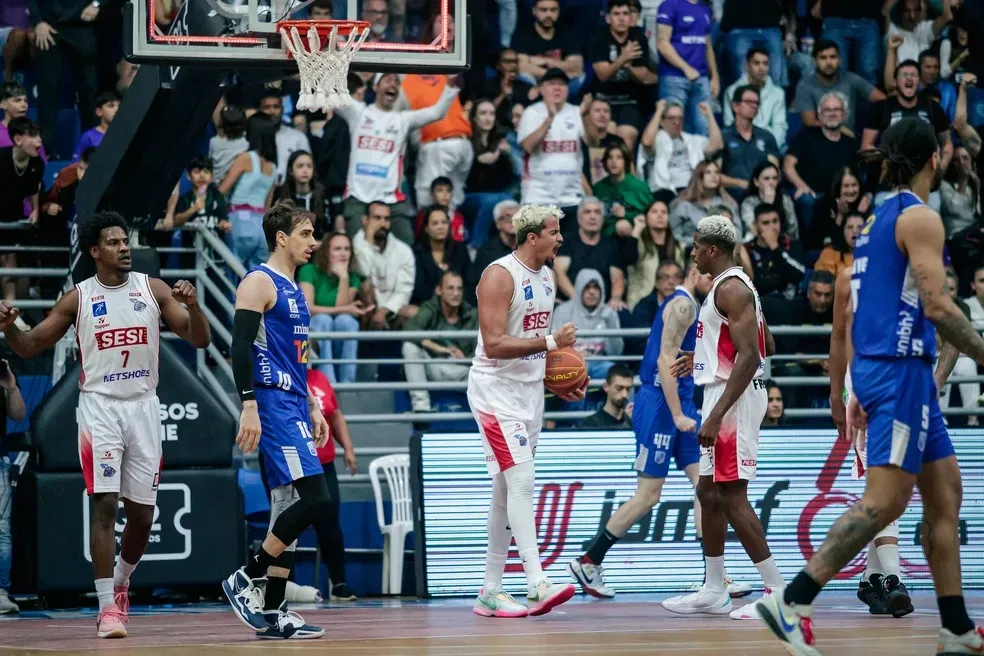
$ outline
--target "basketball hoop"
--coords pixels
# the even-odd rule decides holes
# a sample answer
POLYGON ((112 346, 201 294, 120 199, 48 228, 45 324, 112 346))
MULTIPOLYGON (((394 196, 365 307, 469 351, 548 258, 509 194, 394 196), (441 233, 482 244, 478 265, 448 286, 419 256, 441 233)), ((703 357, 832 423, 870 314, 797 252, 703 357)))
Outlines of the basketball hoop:
POLYGON ((297 106, 301 110, 325 111, 351 105, 347 82, 347 76, 352 59, 370 33, 370 23, 366 21, 320 20, 289 20, 276 23, 288 55, 297 61, 300 77, 301 91, 297 106), (306 42, 300 36, 306 31, 306 42), (322 49, 323 38, 327 45, 322 49), (346 36, 345 40, 338 38, 346 36))

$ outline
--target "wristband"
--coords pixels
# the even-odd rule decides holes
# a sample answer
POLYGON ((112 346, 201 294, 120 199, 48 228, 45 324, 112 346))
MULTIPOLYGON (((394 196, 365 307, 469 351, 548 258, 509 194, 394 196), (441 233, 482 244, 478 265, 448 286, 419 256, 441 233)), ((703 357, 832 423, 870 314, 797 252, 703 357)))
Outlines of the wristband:
POLYGON ((555 338, 551 335, 547 335, 545 338, 546 343, 547 351, 551 351, 558 348, 555 338))

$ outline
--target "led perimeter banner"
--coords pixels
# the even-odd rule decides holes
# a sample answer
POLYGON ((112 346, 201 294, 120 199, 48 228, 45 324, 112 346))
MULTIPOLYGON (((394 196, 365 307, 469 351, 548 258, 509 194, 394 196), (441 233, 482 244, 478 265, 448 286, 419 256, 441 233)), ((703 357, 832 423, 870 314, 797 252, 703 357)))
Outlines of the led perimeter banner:
MULTIPOLYGON (((474 595, 482 584, 487 543, 486 523, 492 487, 478 433, 458 434, 426 434, 413 437, 411 449, 414 470, 415 534, 418 594, 433 596, 474 595)), ((757 478, 748 485, 749 498, 762 523, 775 560, 788 581, 792 579, 823 541, 832 522, 863 495, 864 481, 852 480, 853 448, 836 440, 835 430, 762 430, 757 478)), ((634 435, 629 432, 578 431, 541 434, 536 454, 535 513, 543 567, 555 582, 569 579, 563 570, 569 561, 583 553, 619 505, 630 498, 636 486, 634 435)), ((607 582, 618 592, 675 592, 703 579, 702 559, 694 528, 692 487, 684 474, 672 467, 659 504, 610 550, 604 563, 607 582)), ((984 436, 980 430, 950 431, 961 466, 964 493, 960 525, 962 568, 965 588, 984 588, 984 436)), ((930 588, 932 583, 920 543, 921 499, 917 490, 901 521, 901 566, 909 588, 930 588)), ((726 546, 726 566, 733 579, 760 585, 759 575, 731 531, 726 546)), ((842 571, 830 587, 855 588, 865 562, 861 554, 842 571)), ((504 581, 507 590, 524 590, 525 578, 513 545, 504 581)))

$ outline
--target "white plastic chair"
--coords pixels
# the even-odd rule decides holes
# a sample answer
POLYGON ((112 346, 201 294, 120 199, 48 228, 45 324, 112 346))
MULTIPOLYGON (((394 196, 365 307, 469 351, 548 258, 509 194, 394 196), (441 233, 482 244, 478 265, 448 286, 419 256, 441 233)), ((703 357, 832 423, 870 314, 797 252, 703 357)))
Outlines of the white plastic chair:
POLYGON ((405 537, 413 531, 412 501, 410 483, 410 459, 408 454, 394 454, 377 458, 370 463, 369 472, 374 493, 379 528, 384 537, 382 585, 382 593, 399 595, 402 590, 402 581, 405 537), (392 504, 391 523, 386 525, 383 504, 383 498, 379 473, 381 469, 384 473, 390 492, 392 504))

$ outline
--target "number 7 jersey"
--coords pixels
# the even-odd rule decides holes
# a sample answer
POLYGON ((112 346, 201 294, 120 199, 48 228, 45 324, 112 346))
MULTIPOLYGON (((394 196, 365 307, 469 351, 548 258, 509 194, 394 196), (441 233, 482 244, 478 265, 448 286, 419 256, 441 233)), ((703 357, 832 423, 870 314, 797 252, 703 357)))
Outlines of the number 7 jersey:
POLYGON ((273 307, 264 312, 257 336, 252 346, 254 361, 254 386, 273 388, 304 397, 308 397, 307 382, 308 338, 310 315, 306 300, 301 290, 294 281, 267 265, 263 264, 246 275, 267 275, 276 288, 276 301, 273 307))
POLYGON ((101 284, 94 275, 76 285, 79 294, 78 307, 75 324, 81 367, 79 386, 83 392, 99 394, 114 398, 132 400, 156 391, 159 378, 159 341, 161 312, 150 285, 150 278, 144 273, 130 272, 126 282, 119 286, 109 287, 101 284))

